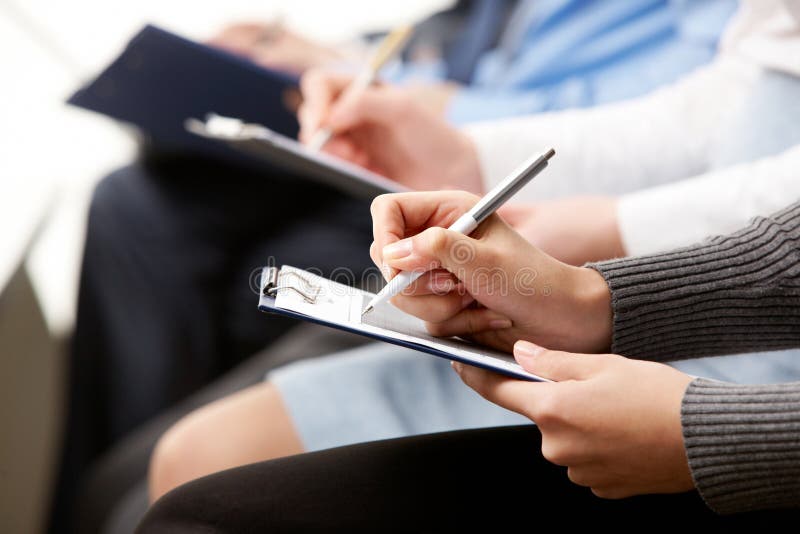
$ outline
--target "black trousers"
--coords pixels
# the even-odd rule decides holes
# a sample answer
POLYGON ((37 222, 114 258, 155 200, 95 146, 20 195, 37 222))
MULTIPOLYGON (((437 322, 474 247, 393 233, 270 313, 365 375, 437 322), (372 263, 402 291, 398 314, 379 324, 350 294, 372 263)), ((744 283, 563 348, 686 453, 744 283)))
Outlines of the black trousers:
POLYGON ((608 525, 613 528, 628 525, 642 531, 657 530, 662 525, 681 525, 680 533, 707 526, 750 527, 795 524, 800 516, 799 510, 750 513, 724 517, 715 515, 696 492, 672 495, 639 496, 622 500, 605 500, 594 496, 589 489, 574 485, 566 478, 566 469, 546 462, 539 452, 541 444, 537 427, 528 426, 461 431, 374 442, 304 454, 232 469, 193 481, 173 490, 153 505, 136 532, 141 534, 288 532, 428 532, 473 531, 502 532, 512 528, 533 532, 549 524, 563 527, 608 525))
POLYGON ((110 175, 99 184, 92 199, 80 284, 77 322, 69 359, 68 405, 61 462, 55 497, 52 531, 67 532, 74 496, 90 463, 126 434, 261 349, 297 325, 293 320, 262 314, 257 309, 256 278, 259 268, 271 262, 317 269, 326 275, 346 266, 356 278, 371 265, 368 250, 372 235, 368 200, 354 200, 332 189, 292 176, 268 173, 207 158, 152 154, 110 175))

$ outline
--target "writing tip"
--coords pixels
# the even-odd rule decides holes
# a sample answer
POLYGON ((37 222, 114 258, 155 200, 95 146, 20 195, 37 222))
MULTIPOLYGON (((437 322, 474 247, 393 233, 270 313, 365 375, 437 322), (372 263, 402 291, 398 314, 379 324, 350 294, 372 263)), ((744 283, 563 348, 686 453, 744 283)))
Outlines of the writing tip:
POLYGON ((369 306, 365 309, 364 309, 361 315, 362 318, 364 316, 373 310, 374 308, 373 306, 369 306))

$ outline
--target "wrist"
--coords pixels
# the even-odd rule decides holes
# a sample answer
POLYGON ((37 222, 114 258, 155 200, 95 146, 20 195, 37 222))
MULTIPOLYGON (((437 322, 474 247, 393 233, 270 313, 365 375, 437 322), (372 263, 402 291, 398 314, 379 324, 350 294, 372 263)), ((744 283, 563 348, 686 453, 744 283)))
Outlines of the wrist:
POLYGON ((595 353, 609 352, 612 343, 613 327, 613 314, 610 289, 600 273, 590 268, 575 268, 575 279, 573 283, 575 301, 574 306, 577 331, 586 352, 595 353))

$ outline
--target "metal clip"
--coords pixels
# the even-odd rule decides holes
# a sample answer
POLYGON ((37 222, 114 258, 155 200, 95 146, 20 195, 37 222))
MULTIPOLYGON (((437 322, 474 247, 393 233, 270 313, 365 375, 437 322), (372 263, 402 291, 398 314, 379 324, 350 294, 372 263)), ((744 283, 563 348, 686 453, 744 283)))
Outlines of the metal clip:
POLYGON ((277 296, 277 292, 283 289, 291 290, 302 296, 305 301, 311 304, 314 304, 321 288, 312 284, 307 280, 295 272, 289 271, 283 274, 283 277, 291 276, 301 281, 304 286, 303 291, 294 286, 288 285, 278 285, 278 281, 280 269, 276 267, 267 267, 262 272, 262 293, 267 296, 273 297, 277 296))

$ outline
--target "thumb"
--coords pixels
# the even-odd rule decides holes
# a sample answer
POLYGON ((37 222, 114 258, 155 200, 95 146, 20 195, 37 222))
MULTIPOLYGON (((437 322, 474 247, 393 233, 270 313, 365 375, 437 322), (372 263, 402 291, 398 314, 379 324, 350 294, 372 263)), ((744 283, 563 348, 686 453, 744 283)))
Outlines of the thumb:
POLYGON ((492 261, 484 258, 483 247, 479 241, 454 231, 439 227, 431 227, 412 237, 401 240, 384 247, 382 254, 384 262, 392 268, 403 271, 425 271, 437 268, 442 268, 451 272, 466 284, 468 292, 471 288, 469 282, 474 281, 473 273, 479 270, 484 270, 491 266, 487 262, 492 261))
POLYGON ((603 355, 578 354, 546 349, 527 341, 519 340, 514 344, 514 355, 517 362, 527 371, 542 377, 556 381, 577 380, 587 380, 597 373, 602 367, 605 362, 603 355))

